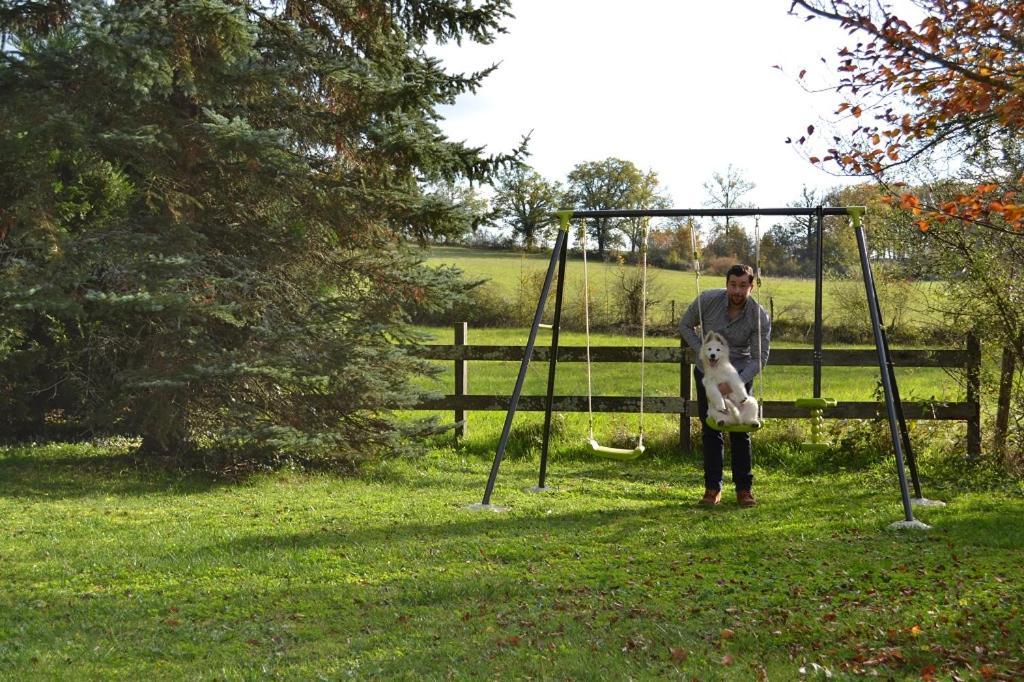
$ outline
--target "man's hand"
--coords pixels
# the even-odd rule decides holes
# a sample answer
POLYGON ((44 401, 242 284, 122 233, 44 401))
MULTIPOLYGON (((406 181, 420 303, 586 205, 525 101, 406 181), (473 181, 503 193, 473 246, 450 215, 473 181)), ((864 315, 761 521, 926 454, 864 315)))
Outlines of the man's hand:
POLYGON ((728 383, 721 383, 717 385, 719 390, 723 396, 727 396, 727 395, 731 394, 732 390, 728 383))

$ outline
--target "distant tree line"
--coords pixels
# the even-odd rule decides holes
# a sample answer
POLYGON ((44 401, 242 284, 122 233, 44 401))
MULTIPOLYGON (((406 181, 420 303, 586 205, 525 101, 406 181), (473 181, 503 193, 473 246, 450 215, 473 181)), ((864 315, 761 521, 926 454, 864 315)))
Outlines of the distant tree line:
MULTIPOLYGON (((485 246, 536 250, 549 246, 558 227, 554 212, 560 209, 595 210, 614 208, 635 209, 661 209, 673 206, 655 171, 641 169, 632 162, 616 158, 578 163, 563 182, 547 179, 523 162, 496 174, 489 210, 480 208, 486 201, 479 192, 464 189, 463 200, 486 211, 486 217, 477 224, 499 228, 501 237, 482 240, 485 246)), ((751 221, 728 217, 702 220, 674 218, 649 219, 648 260, 654 266, 677 269, 692 269, 695 241, 701 269, 722 273, 737 262, 754 263, 756 252, 751 221)), ((760 265, 771 276, 813 277, 816 240, 814 217, 795 217, 783 220, 760 220, 760 265)), ((606 218, 586 220, 587 249, 603 260, 623 253, 627 260, 635 260, 642 245, 646 218, 606 218)), ((831 275, 847 275, 858 267, 855 238, 845 219, 827 218, 824 224, 824 267, 831 275)), ((704 185, 706 208, 752 208, 746 197, 756 186, 730 164, 723 173, 715 172, 704 185)), ((862 187, 815 191, 805 187, 786 205, 797 208, 864 204, 877 191, 862 187)), ((887 242, 883 256, 898 258, 903 254, 903 246, 887 242)), ((461 238, 466 243, 481 242, 468 233, 461 238)), ((579 244, 576 232, 572 244, 579 244)))

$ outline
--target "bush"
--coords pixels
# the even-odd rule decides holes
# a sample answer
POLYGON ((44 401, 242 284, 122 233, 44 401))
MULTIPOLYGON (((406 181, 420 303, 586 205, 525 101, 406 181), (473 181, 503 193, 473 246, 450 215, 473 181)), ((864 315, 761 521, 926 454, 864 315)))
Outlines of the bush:
POLYGON ((563 301, 561 324, 562 328, 577 331, 584 330, 586 326, 585 312, 589 315, 589 322, 591 329, 609 328, 613 326, 615 318, 615 307, 607 297, 598 295, 593 282, 589 283, 588 291, 584 292, 584 282, 582 276, 570 286, 567 282, 566 297, 563 301), (589 304, 588 309, 584 309, 589 297, 589 304))
MULTIPOLYGON (((870 315, 863 280, 857 277, 829 282, 836 304, 830 321, 835 333, 835 340, 843 342, 855 342, 873 339, 870 323, 870 315)), ((911 340, 917 335, 907 322, 908 314, 914 303, 914 290, 909 280, 888 274, 882 268, 874 276, 879 305, 890 341, 911 340)))
POLYGON ((645 312, 645 306, 648 319, 653 311, 655 305, 660 302, 651 295, 657 290, 657 280, 652 272, 648 271, 646 282, 646 304, 645 299, 645 285, 644 274, 640 268, 620 268, 618 273, 619 289, 617 300, 621 323, 630 328, 639 328, 645 312))
MULTIPOLYGON (((543 419, 538 420, 534 419, 529 421, 516 423, 510 430, 505 455, 508 460, 521 460, 532 461, 540 455, 543 445, 543 419)), ((549 449, 564 442, 568 436, 567 419, 566 415, 562 413, 553 413, 550 425, 549 442, 549 449)))
POLYGON ((734 256, 719 256, 709 259, 705 264, 705 274, 721 276, 725 276, 726 272, 734 265, 740 262, 734 256))

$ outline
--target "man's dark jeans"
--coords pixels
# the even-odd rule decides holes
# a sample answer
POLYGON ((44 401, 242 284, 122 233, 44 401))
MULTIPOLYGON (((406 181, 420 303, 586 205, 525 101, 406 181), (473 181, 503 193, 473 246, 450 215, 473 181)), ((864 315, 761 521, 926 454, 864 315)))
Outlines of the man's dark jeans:
MULTIPOLYGON (((699 416, 701 421, 705 488, 711 490, 721 490, 724 464, 724 443, 723 432, 713 429, 707 425, 706 420, 708 413, 708 399, 702 382, 703 374, 694 367, 694 377, 698 402, 699 416)), ((753 481, 752 467, 751 440, 750 434, 745 432, 728 433, 730 438, 732 478, 737 491, 751 490, 753 481)), ((752 394, 752 382, 746 384, 747 394, 752 394)))

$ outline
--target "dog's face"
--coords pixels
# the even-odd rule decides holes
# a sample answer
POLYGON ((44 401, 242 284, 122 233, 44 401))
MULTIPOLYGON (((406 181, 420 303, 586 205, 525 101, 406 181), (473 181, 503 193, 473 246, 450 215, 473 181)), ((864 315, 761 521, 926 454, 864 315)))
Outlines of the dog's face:
POLYGON ((715 367, 722 359, 728 359, 729 352, 727 340, 720 334, 716 332, 710 332, 705 336, 701 351, 706 366, 715 367))

